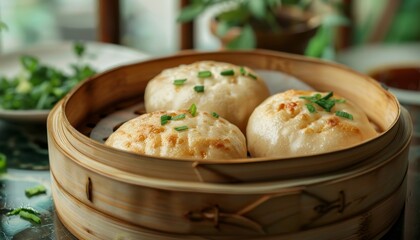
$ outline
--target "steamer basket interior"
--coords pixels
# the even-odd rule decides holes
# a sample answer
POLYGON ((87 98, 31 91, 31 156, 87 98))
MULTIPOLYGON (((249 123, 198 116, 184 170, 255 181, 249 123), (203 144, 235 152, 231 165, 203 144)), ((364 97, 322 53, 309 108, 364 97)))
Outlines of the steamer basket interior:
MULTIPOLYGON (((117 68, 89 79, 73 91, 66 99, 63 105, 64 111, 64 120, 70 130, 74 132, 74 140, 85 143, 90 147, 94 147, 97 151, 98 161, 105 163, 117 168, 143 175, 191 181, 218 182, 238 182, 257 181, 304 176, 310 174, 317 174, 340 170, 358 163, 369 158, 391 143, 396 133, 395 125, 400 115, 399 105, 395 97, 370 78, 339 65, 287 54, 259 50, 250 52, 229 52, 190 53, 152 60, 117 68), (125 110, 125 117, 116 120, 110 128, 115 129, 129 118, 145 112, 142 104, 144 91, 148 81, 164 69, 201 60, 213 60, 248 66, 256 70, 261 69, 279 71, 295 77, 319 91, 333 91, 353 102, 366 112, 371 121, 380 129, 381 133, 377 138, 363 142, 356 146, 329 153, 309 156, 299 156, 291 158, 254 158, 240 159, 233 161, 223 159, 211 160, 196 160, 159 158, 134 154, 110 148, 102 144, 107 135, 95 140, 89 137, 92 131, 100 120, 117 111, 125 110), (174 171, 169 175, 153 174, 160 171, 174 171), (118 160, 107 161, 107 157, 117 155, 118 160)), ((82 149, 85 153, 89 154, 88 149, 82 149)))

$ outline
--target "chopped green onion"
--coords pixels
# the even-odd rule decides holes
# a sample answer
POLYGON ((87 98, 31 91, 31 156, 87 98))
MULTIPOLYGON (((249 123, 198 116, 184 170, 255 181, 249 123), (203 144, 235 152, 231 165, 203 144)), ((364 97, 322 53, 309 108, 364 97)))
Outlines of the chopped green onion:
POLYGON ((195 117, 197 112, 197 108, 195 104, 193 103, 188 110, 189 113, 194 117, 195 117))
POLYGON ((188 126, 184 126, 186 125, 182 126, 176 127, 174 129, 177 131, 183 131, 188 129, 188 126))
POLYGON ((12 210, 6 214, 7 216, 18 215, 23 218, 29 220, 31 220, 38 224, 41 223, 41 219, 36 215, 40 215, 40 213, 34 209, 33 208, 23 207, 21 208, 16 208, 12 210))
POLYGON ((41 194, 46 193, 46 189, 43 185, 39 185, 31 188, 26 189, 25 192, 26 196, 29 197, 30 197, 41 194))
POLYGON ((20 217, 25 218, 23 219, 31 220, 36 223, 40 224, 41 223, 41 219, 39 217, 32 213, 31 213, 23 210, 19 212, 20 217))
POLYGON ((328 93, 326 93, 328 94, 321 98, 326 100, 333 96, 333 92, 332 91, 328 93))
POLYGON ((177 86, 181 86, 185 84, 183 83, 185 83, 187 79, 176 79, 178 80, 174 80, 173 83, 173 84, 177 86))
POLYGON ((321 97, 321 94, 318 93, 312 96, 301 96, 298 98, 308 100, 315 103, 317 100, 321 99, 322 95, 321 97))
POLYGON ((216 112, 212 112, 212 116, 216 118, 219 118, 219 116, 216 112))
POLYGON ((246 75, 246 71, 245 71, 244 67, 240 67, 240 71, 241 75, 245 76, 246 75))
POLYGON ((73 48, 73 50, 78 58, 80 58, 84 55, 85 51, 85 45, 81 42, 75 42, 73 48))
POLYGON ((201 71, 199 72, 198 73, 198 77, 201 78, 205 78, 213 76, 211 75, 213 74, 209 71, 201 71))
POLYGON ((322 98, 318 100, 315 103, 322 107, 324 109, 328 112, 330 112, 333 107, 334 107, 335 103, 336 102, 326 99, 322 98))
POLYGON ((257 79, 257 76, 253 75, 252 73, 248 73, 247 75, 255 80, 257 79))
POLYGON ((186 114, 179 114, 179 115, 172 117, 171 120, 180 120, 185 118, 186 116, 186 114))
POLYGON ((18 212, 24 211, 34 214, 39 215, 40 213, 34 209, 29 207, 23 207, 19 208, 16 208, 12 210, 6 214, 7 216, 16 215, 20 213, 18 212))
POLYGON ((233 76, 234 74, 234 70, 230 69, 229 70, 225 70, 220 73, 222 76, 233 76))
POLYGON ((318 93, 312 96, 301 96, 298 98, 307 100, 317 104, 318 105, 328 112, 332 111, 331 110, 334 106, 336 102, 336 100, 334 99, 329 99, 333 96, 333 92, 330 92, 323 97, 318 93))
POLYGON ((9 216, 20 214, 18 213, 23 209, 21 208, 16 208, 10 211, 5 215, 9 216))
POLYGON ((353 120, 353 116, 350 114, 346 112, 342 111, 336 111, 335 114, 337 116, 345 118, 352 120, 353 120))
POLYGON ((194 86, 194 90, 198 93, 204 92, 204 86, 202 85, 196 85, 198 86, 194 86))
POLYGON ((172 117, 168 115, 163 115, 160 117, 161 123, 161 125, 164 125, 168 123, 168 121, 172 119, 172 117))
POLYGON ((309 112, 311 113, 315 113, 316 111, 315 107, 311 104, 306 104, 306 106, 309 112))
POLYGON ((0 173, 2 173, 6 172, 7 160, 7 159, 6 155, 0 153, 0 173))
POLYGON ((333 100, 337 103, 344 103, 347 101, 344 99, 335 99, 333 100))

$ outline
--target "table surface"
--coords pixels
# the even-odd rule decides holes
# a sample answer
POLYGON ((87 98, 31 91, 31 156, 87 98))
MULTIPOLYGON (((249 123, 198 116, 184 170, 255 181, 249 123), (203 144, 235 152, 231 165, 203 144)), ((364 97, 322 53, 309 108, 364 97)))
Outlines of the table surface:
MULTIPOLYGON (((0 152, 6 155, 8 159, 7 173, 0 174, 0 212, 1 216, 0 231, 0 239, 23 239, 27 240, 50 239, 76 239, 63 225, 57 217, 51 195, 50 183, 48 149, 46 137, 46 130, 44 126, 23 126, 19 124, 10 123, 0 120, 0 152), (41 224, 32 223, 23 219, 18 216, 5 216, 10 209, 23 206, 29 206, 34 208, 41 213, 41 224), (47 189, 47 193, 29 198, 25 196, 24 189, 35 186, 39 184, 45 185, 47 189)), ((408 176, 408 187, 406 203, 399 218, 389 231, 382 239, 390 240, 405 239, 409 240, 414 239, 420 239, 420 150, 419 141, 413 142, 410 153, 408 176)))

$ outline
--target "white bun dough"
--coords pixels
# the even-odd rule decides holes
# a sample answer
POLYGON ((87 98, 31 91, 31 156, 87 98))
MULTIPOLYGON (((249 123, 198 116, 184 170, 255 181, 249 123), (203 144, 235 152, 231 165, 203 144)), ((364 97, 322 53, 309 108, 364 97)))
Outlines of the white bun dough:
MULTIPOLYGON (((300 98, 302 96, 312 96, 319 92, 307 91, 288 90, 288 91, 274 95, 267 99, 254 110, 249 120, 246 133, 248 144, 248 150, 252 157, 290 157, 323 153, 337 150, 357 144, 374 137, 378 134, 364 112, 359 109, 349 101, 335 103, 334 107, 328 112, 323 108, 317 104, 313 103, 309 100, 300 98), (340 111, 352 114, 353 120, 344 117, 336 116, 336 111, 340 111), (315 108, 316 112, 310 112, 306 104, 310 104, 315 108)), ((334 95, 331 99, 343 99, 338 96, 334 95)), ((322 97, 328 93, 320 93, 322 97)))
POLYGON ((191 104, 195 103, 200 110, 210 112, 215 112, 240 128, 245 134, 245 131, 248 119, 254 109, 264 100, 269 96, 269 91, 264 81, 252 70, 246 67, 242 67, 228 63, 209 61, 200 61, 188 65, 184 65, 164 70, 149 82, 145 91, 145 107, 147 112, 151 112, 163 110, 176 110, 188 108, 191 104), (199 71, 210 71, 212 76, 202 78, 198 77, 199 71), (183 85, 179 86, 174 85, 174 80, 186 79, 183 85), (233 70, 233 75, 229 76, 224 76, 220 73, 227 70, 233 70), (195 92, 194 86, 204 86, 204 92, 195 92))
POLYGON ((217 118, 210 113, 201 111, 197 112, 194 118, 187 110, 179 110, 177 111, 160 111, 151 113, 147 113, 128 121, 119 127, 115 132, 110 135, 105 144, 112 147, 136 153, 162 157, 177 158, 206 159, 224 159, 247 158, 246 142, 244 134, 237 127, 221 117, 217 118), (177 120, 169 120, 166 124, 161 125, 161 115, 176 116, 184 113, 186 118, 177 120), (189 129, 178 131, 174 128, 185 126, 189 129))

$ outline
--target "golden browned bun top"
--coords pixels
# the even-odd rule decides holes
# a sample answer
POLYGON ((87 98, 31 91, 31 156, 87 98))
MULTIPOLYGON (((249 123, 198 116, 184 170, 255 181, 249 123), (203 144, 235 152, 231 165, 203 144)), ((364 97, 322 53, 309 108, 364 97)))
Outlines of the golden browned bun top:
POLYGON ((247 128, 247 133, 248 149, 252 157, 287 157, 307 155, 328 152, 348 147, 362 142, 365 140, 375 137, 377 133, 364 112, 359 109, 349 101, 343 99, 336 95, 328 97, 328 93, 321 93, 310 91, 304 91, 290 90, 272 96, 257 107, 250 117, 247 128), (318 100, 322 98, 327 98, 324 104, 318 100), (328 109, 328 105, 334 103, 331 109, 328 109))
POLYGON ((188 110, 180 110, 176 111, 159 111, 142 115, 125 123, 112 133, 104 144, 120 149, 136 153, 156 156, 176 158, 209 159, 223 159, 246 158, 247 154, 245 137, 241 131, 234 125, 213 113, 197 111, 195 117, 188 110), (169 118, 166 116, 170 116, 171 120, 161 120, 169 118))
POLYGON ((264 81, 252 70, 246 67, 237 66, 229 63, 210 61, 200 61, 188 65, 184 65, 164 70, 149 82, 145 91, 145 105, 147 113, 162 110, 175 110, 188 108, 194 102, 200 110, 210 112, 216 112, 245 132, 247 122, 250 115, 256 106, 269 96, 269 91, 264 81), (182 84, 178 81, 178 85, 174 84, 174 80, 185 80, 182 84))

